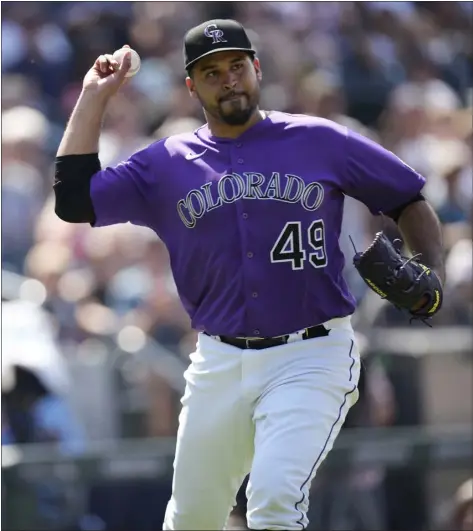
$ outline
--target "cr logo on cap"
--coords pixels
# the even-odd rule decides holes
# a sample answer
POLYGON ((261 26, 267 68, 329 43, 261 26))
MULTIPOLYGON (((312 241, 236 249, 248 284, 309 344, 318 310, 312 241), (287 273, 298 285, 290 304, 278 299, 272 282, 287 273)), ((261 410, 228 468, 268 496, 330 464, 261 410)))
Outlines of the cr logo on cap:
POLYGON ((210 24, 205 28, 204 32, 205 36, 206 36, 213 39, 212 45, 221 42, 227 42, 223 37, 224 34, 222 30, 218 29, 216 24, 210 24))

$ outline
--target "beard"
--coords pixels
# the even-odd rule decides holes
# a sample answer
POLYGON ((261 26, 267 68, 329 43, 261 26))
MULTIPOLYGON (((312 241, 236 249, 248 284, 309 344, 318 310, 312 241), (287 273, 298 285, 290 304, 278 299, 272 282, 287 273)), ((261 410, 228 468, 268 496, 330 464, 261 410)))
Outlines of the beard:
POLYGON ((252 96, 245 92, 231 93, 220 100, 216 106, 205 105, 201 100, 201 102, 205 111, 220 121, 228 125, 235 126, 240 126, 247 123, 257 108, 259 103, 259 96, 260 92, 258 87, 254 92, 252 96))

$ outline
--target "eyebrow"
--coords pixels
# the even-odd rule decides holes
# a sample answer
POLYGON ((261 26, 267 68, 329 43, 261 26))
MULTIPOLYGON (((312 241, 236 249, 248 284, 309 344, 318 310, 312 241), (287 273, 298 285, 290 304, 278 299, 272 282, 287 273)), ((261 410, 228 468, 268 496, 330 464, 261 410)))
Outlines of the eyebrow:
MULTIPOLYGON (((209 65, 201 67, 199 71, 204 72, 211 69, 217 68, 218 64, 214 63, 209 64, 209 65)), ((244 56, 240 56, 242 57, 235 58, 230 61, 230 64, 233 64, 242 60, 243 58, 244 60, 244 56)))

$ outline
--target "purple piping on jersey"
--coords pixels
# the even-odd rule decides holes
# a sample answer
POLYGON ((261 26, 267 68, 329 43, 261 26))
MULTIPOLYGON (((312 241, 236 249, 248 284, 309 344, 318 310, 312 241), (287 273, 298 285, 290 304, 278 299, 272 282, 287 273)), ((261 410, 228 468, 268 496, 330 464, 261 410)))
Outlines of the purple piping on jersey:
MULTIPOLYGON (((305 500, 305 495, 302 490, 307 483, 310 479, 324 452, 331 437, 333 431, 336 426, 341 418, 342 410, 345 405, 347 401, 348 396, 352 394, 357 389, 357 385, 355 384, 352 390, 345 393, 343 401, 339 408, 339 412, 337 417, 331 428, 327 438, 323 447, 310 471, 310 472, 306 479, 303 483, 300 488, 302 493, 302 497, 295 505, 295 509, 301 513, 301 518, 296 522, 304 529, 305 529, 302 521, 305 515, 297 507, 305 500)), ((352 362, 349 371, 349 380, 351 383, 353 375, 352 371, 355 361, 356 360, 352 357, 352 353, 354 342, 352 339, 349 354, 349 356, 352 360, 352 362)))

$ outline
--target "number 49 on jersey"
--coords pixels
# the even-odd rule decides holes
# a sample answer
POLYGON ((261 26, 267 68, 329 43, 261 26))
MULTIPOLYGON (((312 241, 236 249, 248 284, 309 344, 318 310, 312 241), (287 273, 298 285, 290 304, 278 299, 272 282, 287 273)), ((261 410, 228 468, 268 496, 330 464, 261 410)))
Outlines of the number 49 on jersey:
POLYGON ((302 270, 304 267, 304 262, 308 259, 310 264, 315 268, 325 267, 327 264, 327 259, 325 245, 325 235, 324 222, 320 219, 313 222, 307 230, 307 243, 310 249, 306 250, 304 247, 301 222, 289 222, 284 226, 273 247, 270 254, 272 263, 286 262, 290 262, 293 270, 302 270))

